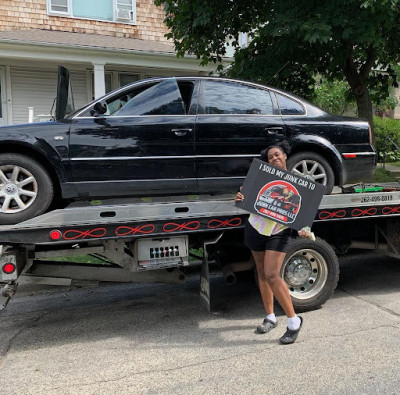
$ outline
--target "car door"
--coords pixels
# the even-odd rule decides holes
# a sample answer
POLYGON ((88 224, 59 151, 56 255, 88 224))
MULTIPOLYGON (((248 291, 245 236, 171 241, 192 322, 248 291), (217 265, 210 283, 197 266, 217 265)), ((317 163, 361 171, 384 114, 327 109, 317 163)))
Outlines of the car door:
POLYGON ((94 196, 114 196, 164 194, 194 190, 196 186, 194 167, 194 138, 195 114, 190 114, 191 97, 195 84, 192 80, 183 82, 186 97, 184 102, 176 78, 172 78, 141 84, 135 84, 132 88, 123 90, 117 94, 113 94, 89 108, 73 120, 70 136, 70 160, 72 177, 79 194, 94 196))
POLYGON ((212 79, 204 79, 201 85, 201 96, 196 128, 195 144, 196 150, 196 176, 198 180, 200 191, 234 191, 242 184, 253 159, 259 156, 261 150, 274 143, 284 140, 285 136, 284 125, 278 110, 275 97, 268 89, 258 86, 230 80, 212 79))

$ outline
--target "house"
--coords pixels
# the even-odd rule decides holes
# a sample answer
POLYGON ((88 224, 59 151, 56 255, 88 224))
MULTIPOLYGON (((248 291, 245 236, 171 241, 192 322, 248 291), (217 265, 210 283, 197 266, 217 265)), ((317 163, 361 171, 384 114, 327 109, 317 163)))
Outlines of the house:
POLYGON ((0 125, 27 123, 30 113, 34 120, 48 120, 56 96, 57 74, 57 66, 61 64, 70 70, 75 106, 77 108, 113 89, 142 78, 156 76, 191 75, 207 74, 212 70, 200 66, 198 60, 194 57, 177 58, 173 46, 164 36, 167 31, 163 23, 164 15, 162 8, 155 6, 153 0, 2 0, 0 4, 0 125))

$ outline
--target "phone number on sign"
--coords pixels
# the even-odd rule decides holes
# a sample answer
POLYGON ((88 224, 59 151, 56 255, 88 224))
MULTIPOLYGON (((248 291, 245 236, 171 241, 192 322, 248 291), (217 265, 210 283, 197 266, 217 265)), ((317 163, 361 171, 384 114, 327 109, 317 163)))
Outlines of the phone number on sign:
POLYGON ((369 196, 361 197, 361 201, 362 203, 377 202, 388 202, 393 200, 393 195, 378 195, 376 196, 369 196))

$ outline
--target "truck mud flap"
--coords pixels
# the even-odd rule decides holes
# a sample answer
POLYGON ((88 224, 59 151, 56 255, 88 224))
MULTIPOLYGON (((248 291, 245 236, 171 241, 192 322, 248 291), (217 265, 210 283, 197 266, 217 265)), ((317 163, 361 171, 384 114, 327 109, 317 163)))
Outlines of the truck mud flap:
POLYGON ((223 235, 223 231, 222 233, 212 239, 207 240, 203 242, 203 260, 201 269, 200 282, 200 297, 202 302, 205 306, 207 308, 208 312, 212 312, 212 308, 211 301, 212 301, 211 296, 212 296, 210 283, 209 264, 208 257, 207 246, 217 243, 223 235))

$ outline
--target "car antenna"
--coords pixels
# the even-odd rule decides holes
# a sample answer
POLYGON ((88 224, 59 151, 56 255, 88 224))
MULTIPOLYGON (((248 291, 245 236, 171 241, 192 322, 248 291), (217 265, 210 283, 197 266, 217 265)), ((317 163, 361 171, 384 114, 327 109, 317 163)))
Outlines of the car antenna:
POLYGON ((267 82, 268 85, 269 83, 269 82, 275 78, 288 64, 290 62, 288 61, 272 76, 267 82))
POLYGON ((55 97, 52 104, 50 111, 50 114, 52 119, 55 120, 55 116, 53 116, 53 109, 57 98, 55 97))

